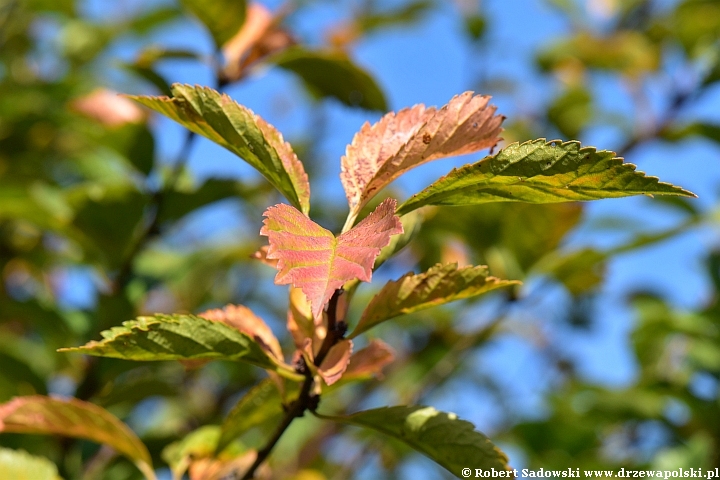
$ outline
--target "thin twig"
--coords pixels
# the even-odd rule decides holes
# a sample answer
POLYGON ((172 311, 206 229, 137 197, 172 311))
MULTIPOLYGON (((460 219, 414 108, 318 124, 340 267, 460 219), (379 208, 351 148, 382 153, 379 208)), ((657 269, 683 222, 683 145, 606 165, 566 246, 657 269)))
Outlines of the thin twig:
MULTIPOLYGON (((278 442, 287 429, 296 418, 302 417, 307 410, 314 411, 319 402, 319 397, 312 393, 315 379, 309 368, 305 368, 305 378, 298 398, 290 404, 282 421, 272 436, 263 448, 258 451, 257 456, 254 462, 241 478, 241 480, 249 480, 253 479, 256 471, 263 462, 267 459, 278 442)), ((338 300, 343 293, 343 289, 337 289, 328 303, 327 314, 328 321, 327 334, 313 363, 316 367, 321 365, 330 350, 344 335, 343 321, 337 319, 338 300)))

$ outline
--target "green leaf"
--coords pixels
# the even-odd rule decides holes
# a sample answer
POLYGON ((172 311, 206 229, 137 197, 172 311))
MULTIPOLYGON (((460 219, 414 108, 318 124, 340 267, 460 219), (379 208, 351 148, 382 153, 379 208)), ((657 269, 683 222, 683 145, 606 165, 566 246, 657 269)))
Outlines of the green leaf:
POLYGON ((155 145, 154 138, 148 127, 145 123, 129 123, 114 129, 107 130, 103 140, 120 153, 125 156, 132 166, 145 175, 149 174, 153 167, 155 154, 155 145))
POLYGON ((603 70, 619 71, 631 77, 636 77, 658 69, 660 65, 660 48, 654 44, 643 33, 629 30, 615 32, 607 36, 597 36, 585 31, 569 38, 558 41, 541 53, 538 58, 539 65, 545 70, 556 69, 569 64, 573 65, 577 64, 591 68, 603 70))
POLYGON ((269 370, 278 370, 279 365, 270 358, 261 347, 247 335, 221 322, 213 321, 192 315, 158 315, 139 317, 135 320, 127 321, 121 326, 102 332, 103 340, 90 342, 80 347, 59 349, 63 352, 74 352, 97 356, 143 361, 184 360, 199 359, 240 360, 269 370))
POLYGON ((507 456, 494 445, 490 441, 485 435, 476 431, 471 423, 459 419, 455 414, 440 412, 431 407, 415 406, 396 406, 368 410, 345 416, 319 417, 348 424, 372 429, 398 439, 419 452, 425 455, 455 475, 460 475, 464 467, 479 468, 485 470, 509 470, 507 456))
POLYGON ((224 147, 242 158, 255 168, 293 204, 305 214, 309 212, 310 187, 302 164, 280 133, 272 126, 248 109, 238 104, 228 96, 206 87, 175 84, 172 87, 174 97, 128 96, 150 108, 169 117, 192 131, 203 136, 224 147))
POLYGON ((471 205, 502 201, 512 201, 532 203, 552 203, 572 201, 586 201, 605 198, 615 198, 644 194, 677 195, 695 197, 693 193, 667 183, 659 182, 656 177, 648 177, 634 169, 636 165, 625 163, 611 151, 598 151, 592 147, 582 147, 578 141, 560 142, 540 139, 520 144, 516 143, 509 145, 495 155, 487 157, 479 162, 455 169, 398 207, 397 214, 405 214, 425 205, 471 205))
POLYGON ((52 434, 80 438, 107 445, 131 459, 143 473, 152 471, 150 454, 145 446, 127 426, 106 410, 93 404, 72 398, 63 399, 40 396, 25 396, 16 398, 0 406, 0 432, 35 434, 52 434))
POLYGON ((242 186, 239 182, 229 179, 224 179, 210 178, 201 185, 194 191, 182 191, 174 190, 166 192, 164 198, 163 207, 158 214, 160 222, 165 222, 177 220, 197 209, 223 199, 231 198, 241 193, 242 186))
POLYGON ((245 0, 181 0, 181 5, 198 18, 207 28, 210 32, 218 48, 222 46, 238 32, 245 22, 247 6, 245 0))
POLYGON ((220 427, 215 425, 206 425, 195 430, 187 435, 181 440, 174 442, 163 449, 161 456, 174 472, 180 472, 179 478, 191 459, 210 457, 214 454, 220 435, 220 427))
POLYGON ((247 392, 232 409, 222 424, 221 431, 216 451, 220 452, 234 440, 247 431, 283 414, 281 395, 277 386, 271 379, 266 379, 247 392))
POLYGON ((517 284, 521 282, 502 280, 488 276, 487 266, 464 267, 459 269, 457 264, 438 264, 421 274, 408 273, 396 281, 389 281, 370 302, 350 338, 354 337, 374 326, 394 317, 458 300, 480 295, 498 288, 517 284))
POLYGON ((568 137, 577 137, 593 118, 593 108, 591 92, 582 86, 575 86, 568 89, 555 99, 548 109, 548 120, 556 126, 561 134, 568 137))
POLYGON ((386 100, 382 91, 372 76, 354 63, 345 55, 339 52, 325 52, 309 51, 299 47, 292 47, 272 57, 269 61, 274 63, 283 68, 291 71, 301 78, 310 92, 319 97, 333 97, 347 105, 371 110, 384 111, 388 109, 386 100))
POLYGON ((391 258, 405 247, 420 230, 422 223, 422 215, 418 212, 413 212, 399 218, 403 228, 403 233, 391 237, 390 243, 385 247, 381 249, 380 253, 375 260, 373 270, 375 270, 379 267, 386 261, 391 258))
POLYGON ((16 480, 60 480, 55 464, 43 457, 34 456, 24 451, 18 451, 4 448, 0 448, 0 478, 16 480))

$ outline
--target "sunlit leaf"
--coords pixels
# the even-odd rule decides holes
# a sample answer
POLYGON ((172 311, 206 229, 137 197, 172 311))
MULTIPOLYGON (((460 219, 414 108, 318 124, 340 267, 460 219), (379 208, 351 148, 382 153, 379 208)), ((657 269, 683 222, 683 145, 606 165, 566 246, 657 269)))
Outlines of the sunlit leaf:
POLYGON ((296 46, 288 49, 270 58, 269 61, 298 75, 310 91, 320 97, 332 97, 349 106, 357 106, 371 110, 386 111, 387 106, 384 94, 371 75, 351 61, 346 55, 340 52, 324 52, 312 51, 296 46))
POLYGON ((24 451, 20 451, 3 448, 0 448, 0 478, 16 480, 60 480, 55 464, 45 458, 31 455, 24 451))
POLYGON ((180 0, 181 4, 204 24, 210 32, 215 42, 217 47, 220 47, 236 34, 237 31, 243 26, 246 16, 246 0, 180 0))
POLYGON ((402 226, 398 217, 392 213, 397 202, 393 199, 387 199, 354 228, 337 237, 290 206, 282 204, 271 207, 264 213, 266 219, 260 233, 268 237, 270 247, 267 254, 268 259, 278 259, 278 273, 275 278, 275 284, 290 284, 302 290, 311 302, 313 316, 318 319, 323 308, 335 291, 348 281, 357 278, 363 281, 371 281, 373 262, 382 248, 389 244, 392 235, 402 233, 402 226))
POLYGON ((434 159, 470 153, 493 146, 498 142, 502 117, 494 115, 495 107, 488 105, 489 96, 474 96, 471 91, 452 98, 448 104, 439 109, 430 108, 420 105, 385 115, 380 121, 372 125, 366 123, 353 139, 341 161, 341 178, 352 215, 356 215, 367 202, 383 188, 406 171, 434 159))
POLYGON ((516 281, 502 280, 489 276, 487 267, 481 266, 458 268, 458 264, 438 264, 424 273, 415 275, 411 272, 397 280, 388 282, 370 302, 364 312, 357 326, 350 337, 352 338, 380 323, 394 317, 454 301, 479 295, 495 289, 521 283, 516 281))
POLYGON ((242 78, 248 68, 258 61, 272 54, 283 50, 293 45, 295 41, 291 34, 280 25, 280 19, 273 15, 271 11, 262 4, 253 2, 248 7, 247 18, 242 28, 224 45, 222 50, 226 60, 226 65, 222 73, 225 80, 230 81, 236 81, 242 78))
POLYGON ((268 353, 273 356, 279 361, 283 361, 283 354, 278 340, 265 322, 254 314, 249 308, 241 305, 228 305, 221 309, 212 309, 198 314, 199 317, 223 323, 233 327, 249 336, 268 353))
POLYGON ((559 141, 546 142, 544 138, 519 144, 511 144, 493 156, 487 157, 479 162, 454 170, 405 202, 397 209, 400 215, 425 205, 470 205, 501 201, 512 201, 534 203, 551 203, 571 201, 586 201, 605 198, 615 198, 645 194, 695 196, 690 192, 670 184, 661 182, 655 177, 649 177, 635 169, 635 165, 626 163, 609 151, 598 151, 592 147, 582 147, 576 140, 563 143, 559 141))
POLYGON ((152 464, 149 452, 145 446, 128 427, 114 416, 102 408, 90 403, 71 398, 63 399, 38 396, 18 397, 0 406, 0 432, 35 434, 52 434, 80 438, 107 445, 131 459, 141 470, 146 471, 152 464))
POLYGON ((204 136, 241 157, 255 168, 295 206, 305 213, 309 211, 310 188, 303 166, 289 145, 274 127, 245 107, 238 104, 226 95, 205 87, 174 84, 172 89, 174 97, 128 96, 144 105, 167 116, 194 132, 204 136))
POLYGON ((470 465, 488 471, 494 468, 496 471, 509 470, 507 456, 491 443, 485 435, 476 431, 471 423, 459 419, 455 414, 440 412, 431 407, 413 406, 397 406, 369 410, 345 416, 322 417, 344 423, 372 429, 397 439, 430 458, 453 474, 457 475, 470 465))
POLYGON ((191 315, 158 315, 139 317, 135 320, 123 322, 123 326, 115 327, 102 333, 104 338, 100 341, 92 341, 82 347, 64 348, 59 351, 83 353, 90 355, 141 361, 183 360, 202 359, 237 360, 253 364, 266 369, 275 370, 281 369, 277 361, 267 354, 263 347, 246 334, 227 324, 191 315))

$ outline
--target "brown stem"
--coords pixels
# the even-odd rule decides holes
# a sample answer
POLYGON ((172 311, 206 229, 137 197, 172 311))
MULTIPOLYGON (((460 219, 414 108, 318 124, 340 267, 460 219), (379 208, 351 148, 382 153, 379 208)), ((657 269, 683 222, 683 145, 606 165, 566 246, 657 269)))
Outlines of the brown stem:
MULTIPOLYGON (((267 459, 277 443, 290 425, 297 418, 302 417, 307 410, 314 411, 319 401, 319 396, 313 394, 314 377, 310 370, 306 368, 304 381, 298 398, 290 404, 282 421, 272 436, 263 448, 258 451, 255 461, 240 479, 245 480, 252 480, 258 467, 267 459)), ((337 319, 337 309, 340 296, 344 293, 342 289, 337 289, 328 303, 327 314, 328 321, 327 334, 313 363, 316 367, 320 365, 330 350, 344 335, 343 321, 337 319)))

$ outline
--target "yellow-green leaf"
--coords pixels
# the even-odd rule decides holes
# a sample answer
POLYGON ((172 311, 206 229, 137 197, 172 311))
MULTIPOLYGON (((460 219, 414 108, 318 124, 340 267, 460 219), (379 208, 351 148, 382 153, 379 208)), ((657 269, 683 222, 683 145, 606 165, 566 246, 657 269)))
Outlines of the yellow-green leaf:
POLYGON ((488 275, 487 266, 474 266, 459 268, 457 264, 438 264, 421 274, 408 273, 396 281, 389 281, 370 302, 350 338, 354 337, 378 324, 394 317, 454 301, 479 295, 495 289, 521 283, 517 281, 501 280, 488 275))
POLYGON ((210 32, 217 46, 220 47, 233 37, 244 24, 246 16, 246 0, 180 0, 183 7, 185 8, 200 20, 210 32))
POLYGON ((501 451, 483 434, 475 430, 472 424, 459 418, 453 413, 440 412, 432 407, 414 406, 397 406, 368 410, 345 416, 320 417, 348 424, 372 429, 395 438, 428 457, 460 478, 463 468, 475 468, 500 471, 509 469, 507 456, 501 451))
POLYGON ((227 95, 206 87, 175 84, 172 87, 173 97, 128 96, 140 103, 174 120, 190 130, 207 138, 236 154, 256 169, 295 206, 305 214, 309 212, 310 189, 308 179, 302 164, 293 151, 289 143, 285 142, 280 132, 250 110, 234 101, 227 95))
POLYGON ((425 205, 471 205, 502 201, 511 201, 533 203, 552 203, 572 201, 586 201, 607 198, 616 198, 637 195, 676 195, 694 197, 694 194, 679 187, 666 183, 635 170, 635 165, 627 163, 610 151, 598 151, 592 147, 582 147, 578 141, 563 142, 540 139, 520 144, 516 143, 509 145, 495 155, 487 157, 476 163, 454 170, 405 202, 397 210, 397 214, 405 214, 425 205))
MULTIPOLYGON (((150 454, 145 446, 127 426, 106 410, 93 404, 72 398, 64 399, 39 396, 17 397, 0 406, 0 432, 36 434, 52 434, 80 438, 107 445, 129 458, 145 473, 152 472, 150 454)), ((153 478, 152 474, 147 478, 153 478)))
POLYGON ((34 456, 24 451, 20 451, 2 448, 0 448, 0 478, 16 480, 60 480, 55 464, 43 457, 34 456))
POLYGON ((104 337, 102 341, 92 341, 81 347, 60 349, 60 351, 82 353, 90 355, 141 361, 185 360, 208 359, 243 361, 270 370, 284 371, 290 368, 282 366, 258 343, 248 335, 229 325, 192 315, 157 315, 140 317, 135 320, 123 322, 123 326, 115 327, 100 334, 104 337))

